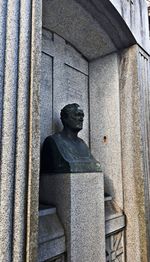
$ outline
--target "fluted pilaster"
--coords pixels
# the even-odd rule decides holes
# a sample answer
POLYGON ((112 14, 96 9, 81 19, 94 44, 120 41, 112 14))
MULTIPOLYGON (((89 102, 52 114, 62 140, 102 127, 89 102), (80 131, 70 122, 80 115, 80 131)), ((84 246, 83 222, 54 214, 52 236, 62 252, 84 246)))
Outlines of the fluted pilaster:
POLYGON ((40 73, 39 69, 40 65, 40 51, 41 11, 41 1, 37 0, 9 0, 0 2, 0 58, 0 127, 2 123, 1 142, 1 169, 0 192, 1 203, 0 208, 0 257, 2 262, 23 261, 36 261, 37 247, 38 206, 39 160, 39 99, 40 73), (34 228, 31 222, 34 221, 34 228), (33 241, 34 245, 31 244, 33 241))

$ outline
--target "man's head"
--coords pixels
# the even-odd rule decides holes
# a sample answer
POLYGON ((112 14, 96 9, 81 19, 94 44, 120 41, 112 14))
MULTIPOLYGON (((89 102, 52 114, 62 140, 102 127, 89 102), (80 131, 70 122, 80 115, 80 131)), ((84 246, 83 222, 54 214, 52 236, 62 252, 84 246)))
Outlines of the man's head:
POLYGON ((69 104, 64 107, 61 111, 61 120, 64 126, 72 130, 72 131, 76 131, 78 132, 82 129, 83 125, 83 121, 84 115, 83 111, 78 104, 74 103, 73 104, 69 104))

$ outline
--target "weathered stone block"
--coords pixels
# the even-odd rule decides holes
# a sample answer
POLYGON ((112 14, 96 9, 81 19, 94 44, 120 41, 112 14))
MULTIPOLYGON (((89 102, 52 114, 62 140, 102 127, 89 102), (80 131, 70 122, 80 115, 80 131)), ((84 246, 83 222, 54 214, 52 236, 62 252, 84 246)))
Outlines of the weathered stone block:
POLYGON ((103 173, 72 173, 70 174, 62 174, 46 175, 41 178, 41 201, 54 204, 57 208, 58 214, 64 226, 66 234, 67 246, 67 261, 70 262, 91 262, 105 261, 105 234, 104 211, 104 198, 103 173))

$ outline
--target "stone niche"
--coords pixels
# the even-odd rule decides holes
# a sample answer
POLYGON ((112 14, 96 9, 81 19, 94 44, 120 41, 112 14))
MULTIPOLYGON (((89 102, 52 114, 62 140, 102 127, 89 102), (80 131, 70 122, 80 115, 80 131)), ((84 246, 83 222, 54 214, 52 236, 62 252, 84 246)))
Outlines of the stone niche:
POLYGON ((50 1, 43 0, 43 25, 42 58, 41 112, 41 145, 47 136, 56 132, 62 128, 59 114, 62 107, 68 103, 79 103, 85 112, 84 127, 79 136, 84 139, 91 149, 92 153, 101 164, 106 179, 106 190, 117 202, 121 208, 123 207, 122 192, 121 157, 120 126, 119 78, 119 59, 116 48, 111 39, 96 20, 79 4, 75 1, 60 0, 50 1))
POLYGON ((94 157, 100 162, 105 178, 105 191, 114 198, 119 207, 123 209, 122 175, 121 168, 121 145, 120 122, 119 82, 119 59, 116 47, 110 37, 97 20, 76 1, 72 0, 61 0, 49 1, 43 0, 43 25, 42 48, 42 64, 41 99, 41 147, 44 140, 47 136, 56 132, 62 128, 59 115, 60 109, 68 103, 78 103, 83 109, 85 114, 84 127, 80 135, 89 146, 94 157))

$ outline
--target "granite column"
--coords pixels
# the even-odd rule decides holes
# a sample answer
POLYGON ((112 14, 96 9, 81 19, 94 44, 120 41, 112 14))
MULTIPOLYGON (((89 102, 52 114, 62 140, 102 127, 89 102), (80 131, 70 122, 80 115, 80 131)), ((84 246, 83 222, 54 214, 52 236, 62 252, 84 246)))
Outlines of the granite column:
MULTIPOLYGON (((16 0, 0 1, 0 33, 1 37, 0 42, 0 85, 1 89, 0 98, 0 124, 2 128, 0 139, 1 153, 0 205, 0 253, 1 261, 25 261, 25 256, 29 262, 28 254, 34 253, 32 246, 27 243, 31 241, 31 239, 34 234, 34 244, 37 241, 35 232, 31 232, 29 220, 30 216, 35 223, 36 230, 37 232, 38 218, 37 214, 38 206, 38 192, 34 196, 34 206, 31 213, 32 187, 31 176, 34 181, 34 190, 38 191, 39 149, 39 134, 34 131, 36 122, 36 131, 38 126, 39 109, 38 92, 40 84, 39 62, 40 56, 40 39, 41 17, 41 1, 24 0, 20 1, 16 0), (27 257, 26 254, 26 244, 31 247, 32 251, 27 249, 27 257), (36 148, 36 155, 33 151, 33 148, 36 148), (33 153, 37 159, 33 159, 33 153)), ((32 257, 33 262, 37 259, 32 257)))

